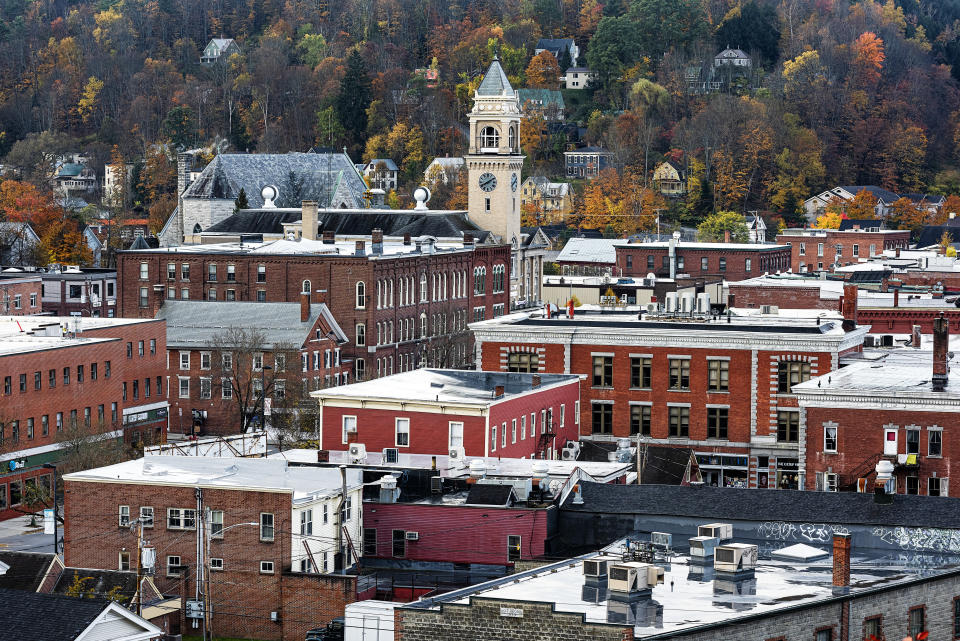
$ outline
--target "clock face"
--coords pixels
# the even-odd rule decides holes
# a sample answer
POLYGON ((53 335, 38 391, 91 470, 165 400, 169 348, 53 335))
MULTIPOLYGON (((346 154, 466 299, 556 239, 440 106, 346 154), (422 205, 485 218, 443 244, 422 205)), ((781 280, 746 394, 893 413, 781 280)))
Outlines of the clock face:
POLYGON ((493 174, 489 173, 483 173, 479 178, 479 185, 482 190, 486 192, 491 192, 496 188, 497 184, 497 179, 493 174))
POLYGON ((512 191, 516 192, 518 188, 519 184, 518 175, 515 173, 513 173, 511 179, 511 187, 512 191))

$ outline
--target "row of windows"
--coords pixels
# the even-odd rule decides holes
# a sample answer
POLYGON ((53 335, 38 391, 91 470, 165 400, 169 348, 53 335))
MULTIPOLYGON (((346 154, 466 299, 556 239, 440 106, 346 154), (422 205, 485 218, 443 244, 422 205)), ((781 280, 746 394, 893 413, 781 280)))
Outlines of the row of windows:
POLYGON ((51 490, 51 484, 52 476, 48 474, 38 476, 21 480, 10 480, 9 484, 0 482, 0 511, 21 505, 25 496, 29 497, 38 495, 38 488, 44 488, 44 494, 48 495, 51 490))
MULTIPOLYGON (((390 556, 397 558, 405 558, 407 554, 407 531, 399 529, 395 529, 390 531, 390 556)), ((363 556, 378 556, 378 530, 374 528, 363 528, 362 550, 363 556)), ((511 562, 520 560, 522 552, 522 535, 506 535, 506 561, 511 562)))
MULTIPOLYGON (((885 630, 883 624, 883 613, 864 618, 862 628, 863 632, 862 637, 864 641, 878 640, 885 638, 892 638, 900 632, 885 630)), ((908 613, 906 634, 915 639, 927 630, 925 616, 926 606, 920 605, 909 608, 908 613)), ((953 638, 960 638, 960 597, 955 597, 952 604, 953 628, 953 638)), ((815 641, 835 641, 835 634, 834 627, 824 627, 815 630, 815 641)), ((766 641, 781 641, 784 637, 778 637, 766 641)))
MULTIPOLYGON (((836 258, 842 258, 843 254, 843 244, 837 244, 834 246, 836 258)), ((851 253, 853 257, 860 257, 860 248, 859 244, 853 244, 851 247, 851 253)), ((806 243, 798 243, 798 256, 806 256, 806 243)), ((823 257, 825 247, 824 243, 818 243, 817 248, 817 257, 823 257)), ((869 247, 869 256, 876 256, 876 245, 872 243, 869 247)))
MULTIPOLYGON (((277 352, 274 356, 273 366, 267 368, 279 372, 286 371, 286 354, 277 352)), ((234 355, 230 352, 220 352, 221 370, 232 371, 234 362, 234 355)), ((179 351, 179 369, 185 371, 191 369, 191 351, 179 351)), ((253 371, 262 371, 264 362, 264 353, 258 352, 251 355, 251 367, 253 371)), ((200 370, 208 370, 212 369, 212 352, 200 352, 200 370)), ((317 360, 319 352, 314 352, 314 360, 317 360)), ((337 349, 337 360, 339 365, 339 349, 337 349)), ((329 360, 329 349, 326 359, 329 360)), ((306 354, 302 354, 302 358, 306 358, 306 354)))
MULTIPOLYGON (((715 359, 707 358, 707 389, 711 391, 724 392, 729 390, 729 360, 717 358, 715 359)), ((630 388, 650 389, 652 385, 653 357, 630 357, 630 388)), ((690 390, 690 357, 668 358, 668 384, 670 389, 681 390, 690 390)), ((613 355, 593 356, 592 387, 613 387, 613 355)), ((524 360, 533 365, 528 358, 518 355, 517 360, 518 367, 522 365, 524 360)), ((511 361, 508 356, 508 369, 511 361)))
MULTIPOLYGON (((180 279, 184 281, 189 281, 191 272, 191 263, 179 263, 179 269, 177 263, 172 262, 168 262, 166 266, 166 276, 167 280, 176 280, 179 272, 180 279)), ((207 269, 206 280, 209 282, 218 282, 218 265, 215 263, 207 263, 207 269)), ((231 263, 225 266, 225 282, 236 282, 236 265, 231 263)), ((140 280, 149 280, 150 264, 145 261, 140 263, 139 272, 139 276, 140 280)), ((266 283, 266 265, 260 264, 257 268, 257 282, 262 283, 266 283)))
MULTIPOLYGON (((905 428, 905 452, 900 452, 899 445, 899 426, 887 425, 883 429, 884 436, 883 451, 884 456, 894 456, 898 454, 921 455, 921 426, 911 425, 905 428)), ((942 458, 943 444, 943 436, 942 427, 935 425, 927 427, 926 457, 942 458)), ((837 425, 828 423, 824 425, 823 448, 824 453, 838 453, 838 438, 839 434, 837 425)))
MULTIPOLYGON (((511 420, 509 427, 507 421, 501 422, 498 441, 498 426, 494 424, 491 428, 491 452, 497 451, 498 443, 502 449, 508 445, 508 436, 510 444, 515 444, 519 441, 525 441, 528 434, 531 439, 536 438, 538 425, 538 412, 530 412, 529 431, 527 431, 527 414, 511 420)), ((555 424, 554 419, 553 408, 544 408, 539 411, 539 431, 541 435, 554 432, 554 428, 562 429, 565 425, 565 404, 560 404, 559 409, 559 422, 555 424)), ((575 420, 579 424, 579 403, 577 405, 575 420)))
MULTIPOLYGON (((729 408, 725 406, 707 406, 706 411, 706 439, 728 440, 729 408)), ((690 420, 690 405, 668 405, 668 437, 689 438, 690 420)), ((630 435, 651 436, 652 415, 653 409, 651 404, 630 403, 630 435)), ((613 402, 595 401, 592 404, 592 433, 597 434, 613 434, 613 402)), ((779 411, 778 416, 778 442, 798 442, 799 411, 779 411)))
MULTIPOLYGON (((789 260, 784 256, 774 255, 772 256, 762 256, 758 259, 760 271, 766 271, 780 269, 787 269, 789 260)), ((727 271, 729 259, 722 256, 716 258, 716 271, 721 272, 727 271)), ((651 271, 656 270, 656 254, 647 254, 646 259, 646 270, 651 271)), ((706 256, 700 256, 700 270, 704 272, 711 271, 711 259, 706 256)), ((685 256, 676 255, 676 271, 681 272, 686 271, 685 256)), ((665 254, 661 256, 661 267, 664 271, 670 268, 670 256, 665 254)), ((744 258, 743 271, 752 272, 753 258, 744 258)), ((633 269, 633 255, 628 254, 625 258, 626 267, 628 271, 633 269)))
MULTIPOLYGON (((15 419, 0 423, 0 447, 9 444, 16 445, 21 439, 32 440, 36 437, 37 422, 35 417, 28 417, 24 419, 15 419)), ((45 437, 50 435, 50 415, 45 414, 39 417, 40 436, 45 437)), ((57 412, 54 416, 54 427, 56 434, 63 431, 65 416, 63 412, 57 412)), ((101 404, 96 407, 96 418, 98 427, 106 425, 105 405, 101 404)), ((89 428, 93 419, 92 407, 84 407, 83 412, 83 423, 85 427, 89 428)), ((78 424, 78 409, 71 409, 69 413, 68 419, 72 428, 76 428, 78 424)), ((111 405, 111 424, 118 424, 118 404, 114 401, 111 405)))
MULTIPOLYGON (((18 310, 23 309, 22 294, 15 294, 13 297, 13 309, 18 310)), ((38 307, 38 297, 36 293, 30 293, 29 296, 30 307, 34 308, 38 307)))
MULTIPOLYGON (((139 400, 141 388, 139 379, 135 379, 128 384, 126 381, 122 383, 122 401, 128 401, 128 392, 132 390, 132 396, 133 400, 139 400)), ((151 379, 148 377, 143 379, 143 396, 146 399, 151 397, 151 379)), ((162 376, 157 376, 155 380, 156 384, 155 389, 157 397, 163 397, 162 376)))
MULTIPOLYGON (((168 555, 166 558, 166 576, 171 577, 181 577, 187 568, 182 563, 180 555, 168 555)), ((130 571, 130 551, 121 551, 119 554, 118 569, 122 571, 130 571)), ((274 574, 274 561, 262 560, 258 562, 259 564, 259 572, 262 574, 274 574)), ((209 562, 209 569, 212 571, 224 571, 225 567, 223 558, 210 557, 209 562)), ((326 570, 326 559, 324 563, 326 570)))
MULTIPOLYGON (((32 376, 32 390, 37 391, 42 391, 45 378, 48 389, 56 389, 59 376, 62 372, 62 385, 66 386, 71 383, 71 375, 73 368, 63 366, 62 370, 48 369, 45 377, 43 371, 35 371, 32 376)), ((89 364, 89 369, 84 365, 76 365, 75 379, 77 383, 84 383, 88 372, 90 381, 97 381, 100 375, 100 363, 94 362, 89 364)), ((26 393, 30 387, 27 373, 21 373, 18 377, 18 388, 20 393, 26 393)), ((8 375, 3 378, 3 395, 11 395, 13 391, 13 377, 8 375)), ((107 379, 111 377, 111 361, 103 361, 103 377, 107 379)))

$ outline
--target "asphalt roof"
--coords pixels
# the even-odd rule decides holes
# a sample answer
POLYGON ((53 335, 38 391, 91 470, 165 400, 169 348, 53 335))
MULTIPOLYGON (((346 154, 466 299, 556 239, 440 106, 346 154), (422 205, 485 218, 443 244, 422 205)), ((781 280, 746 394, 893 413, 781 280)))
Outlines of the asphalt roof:
POLYGON ((490 234, 468 219, 464 212, 417 212, 413 210, 385 210, 351 211, 330 210, 326 212, 320 212, 320 231, 332 231, 337 235, 345 236, 370 235, 373 229, 381 229, 386 236, 401 236, 408 234, 413 238, 421 236, 432 236, 436 238, 461 238, 464 232, 470 232, 475 239, 481 242, 490 234))
POLYGON ((574 504, 571 496, 562 509, 576 512, 670 516, 698 518, 708 522, 714 520, 809 522, 837 522, 849 525, 874 525, 960 529, 960 498, 894 495, 892 504, 882 505, 875 503, 873 493, 827 492, 662 485, 623 485, 594 483, 583 480, 581 484, 582 505, 574 504))
POLYGON ((483 79, 476 92, 478 96, 514 96, 514 91, 497 57, 494 57, 483 79))
POLYGON ((82 583, 84 591, 92 591, 95 596, 105 598, 109 593, 118 588, 116 595, 124 603, 131 602, 136 593, 137 577, 136 572, 128 571, 77 568, 66 568, 60 576, 54 589, 55 593, 66 594, 78 576, 82 583))
POLYGON ((367 187, 350 158, 344 153, 289 153, 285 154, 220 154, 213 159, 184 193, 183 198, 220 199, 236 199, 241 189, 245 192, 250 208, 261 208, 264 203, 260 192, 267 184, 277 187, 279 195, 275 203, 278 207, 287 206, 300 206, 302 200, 316 200, 320 207, 327 207, 340 184, 345 184, 353 200, 352 207, 365 207, 365 202, 362 197, 367 187), (292 195, 290 184, 291 173, 300 186, 299 193, 292 195))
POLYGON ((0 589, 24 590, 34 592, 39 588, 42 581, 54 558, 54 554, 47 554, 7 551, 0 551, 0 562, 10 567, 6 572, 0 575, 0 589))
POLYGON ((205 232, 236 233, 270 233, 279 234, 283 233, 282 224, 296 222, 301 219, 301 213, 299 209, 259 209, 257 210, 241 210, 231 215, 222 221, 206 229, 205 232))
POLYGON ((74 641, 108 606, 108 601, 96 599, 82 599, 60 595, 44 594, 19 590, 10 590, 0 589, 0 601, 3 605, 3 625, 0 625, 0 641, 22 641, 26 640, 59 641, 74 641))
POLYGON ((885 203, 890 204, 899 199, 899 197, 896 193, 874 185, 857 185, 855 186, 840 186, 840 188, 847 191, 852 194, 856 195, 861 191, 865 190, 869 192, 878 199, 882 199, 885 203))
POLYGON ((513 499, 513 485, 484 484, 476 484, 471 487, 466 499, 465 504, 470 505, 479 505, 506 506, 510 505, 513 499))
POLYGON ((884 229, 884 221, 877 219, 842 219, 838 231, 853 230, 855 226, 863 231, 876 228, 879 229, 884 229))

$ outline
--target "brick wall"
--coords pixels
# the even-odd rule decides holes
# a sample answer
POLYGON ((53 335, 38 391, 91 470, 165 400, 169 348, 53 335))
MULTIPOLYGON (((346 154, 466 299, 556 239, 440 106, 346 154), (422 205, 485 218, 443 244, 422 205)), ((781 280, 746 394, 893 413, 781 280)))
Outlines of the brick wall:
MULTIPOLYGON (((737 281, 761 275, 766 272, 788 271, 790 263, 790 247, 767 247, 760 249, 738 249, 736 244, 723 248, 687 246, 681 243, 676 248, 677 274, 687 274, 693 277, 718 277, 730 281, 737 281)), ((616 247, 616 266, 618 275, 643 277, 652 272, 659 276, 669 276, 669 266, 663 262, 668 259, 669 250, 665 247, 653 247, 641 245, 621 245, 616 247)))
POLYGON ((816 230, 807 235, 781 234, 777 236, 776 243, 783 245, 790 244, 790 267, 794 272, 815 271, 828 268, 835 263, 843 265, 856 264, 859 260, 868 258, 873 254, 880 254, 884 250, 908 247, 910 239, 910 230, 873 232, 853 230, 816 230), (821 243, 823 247, 821 256, 820 247, 821 243), (840 253, 836 252, 839 245, 840 253))
POLYGON ((787 309, 821 309, 838 310, 838 302, 834 300, 825 300, 820 298, 820 288, 815 286, 807 287, 794 287, 747 285, 734 283, 730 283, 729 290, 728 304, 732 307, 751 308, 757 309, 764 305, 773 305, 787 309))
POLYGON ((28 315, 42 313, 42 301, 41 297, 42 283, 40 277, 25 279, 0 279, 0 314, 9 315, 28 315))
POLYGON ((282 610, 280 616, 283 641, 303 641, 307 632, 311 629, 324 626, 334 618, 343 616, 346 605, 356 601, 357 577, 349 575, 322 575, 285 572, 282 577, 282 610))

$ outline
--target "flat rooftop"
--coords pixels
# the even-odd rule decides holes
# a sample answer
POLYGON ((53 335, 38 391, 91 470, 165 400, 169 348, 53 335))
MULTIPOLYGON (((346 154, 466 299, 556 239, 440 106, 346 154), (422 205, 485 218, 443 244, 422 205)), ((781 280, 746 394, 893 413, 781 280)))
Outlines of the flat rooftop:
MULTIPOLYGON (((586 623, 604 623, 633 626, 634 638, 643 638, 703 626, 733 623, 744 617, 834 599, 832 591, 832 558, 813 562, 777 561, 762 553, 754 575, 735 577, 715 574, 711 564, 704 566, 691 562, 686 553, 655 563, 664 569, 664 582, 654 587, 650 597, 627 602, 610 599, 605 588, 586 586, 582 572, 582 561, 590 554, 416 602, 402 607, 438 610, 441 603, 468 604, 473 597, 518 601, 518 608, 525 602, 553 603, 557 612, 582 613, 586 623)), ((923 571, 898 556, 861 556, 854 549, 851 561, 851 593, 874 590, 955 569, 957 565, 948 565, 933 571, 923 571)), ((622 540, 604 548, 604 552, 620 555, 622 540)), ((677 549, 687 551, 685 540, 677 549)), ((635 537, 646 541, 646 534, 635 537)))
POLYGON ((106 342, 117 339, 106 336, 86 336, 82 333, 87 330, 117 327, 154 321, 147 319, 89 317, 26 316, 0 316, 0 356, 19 354, 106 342))
MULTIPOLYGON (((760 243, 736 243, 706 242, 695 242, 678 240, 674 243, 677 249, 692 250, 719 250, 742 251, 753 251, 757 252, 768 251, 790 250, 789 246, 783 245, 760 243)), ((616 247, 621 248, 648 249, 668 249, 671 241, 658 241, 633 243, 623 240, 615 243, 616 247)))
MULTIPOLYGON (((260 458, 230 458, 148 455, 143 458, 65 475, 64 480, 109 483, 134 483, 152 485, 179 486, 292 493, 294 502, 304 501, 340 493, 341 477, 338 468, 326 468, 289 466, 285 460, 260 458)), ((348 489, 362 487, 362 473, 358 470, 347 470, 348 489)))
MULTIPOLYGON (((337 240, 332 243, 325 243, 321 240, 297 239, 299 240, 278 239, 261 242, 257 241, 231 242, 190 245, 155 249, 127 250, 123 253, 135 254, 139 253, 164 254, 205 254, 209 253, 243 255, 324 255, 348 257, 356 256, 355 241, 337 240)), ((381 254, 374 253, 372 243, 368 238, 365 242, 364 255, 368 257, 384 256, 389 257, 426 254, 425 250, 418 250, 415 242, 421 239, 413 239, 408 246, 401 241, 384 240, 381 254)), ((435 252, 472 251, 473 247, 464 247, 462 242, 438 241, 434 244, 435 252)))
MULTIPOLYGON (((767 275, 731 283, 727 286, 740 288, 761 287, 775 287, 787 289, 804 288, 818 288, 821 300, 831 300, 838 301, 843 294, 843 287, 846 281, 784 274, 786 275, 767 275)), ((930 294, 905 290, 901 290, 898 298, 897 307, 924 308, 954 308, 954 304, 941 298, 935 298, 930 294)), ((894 291, 882 292, 858 289, 858 308, 892 308, 894 304, 894 291)))
POLYGON ((567 384, 580 380, 576 374, 534 374, 472 371, 445 369, 417 369, 364 382, 312 392, 311 396, 322 401, 341 399, 387 399, 410 402, 439 402, 487 405, 557 385, 567 384), (495 398, 496 386, 504 386, 504 396, 495 398), (533 388, 533 376, 539 376, 540 388, 533 388))

